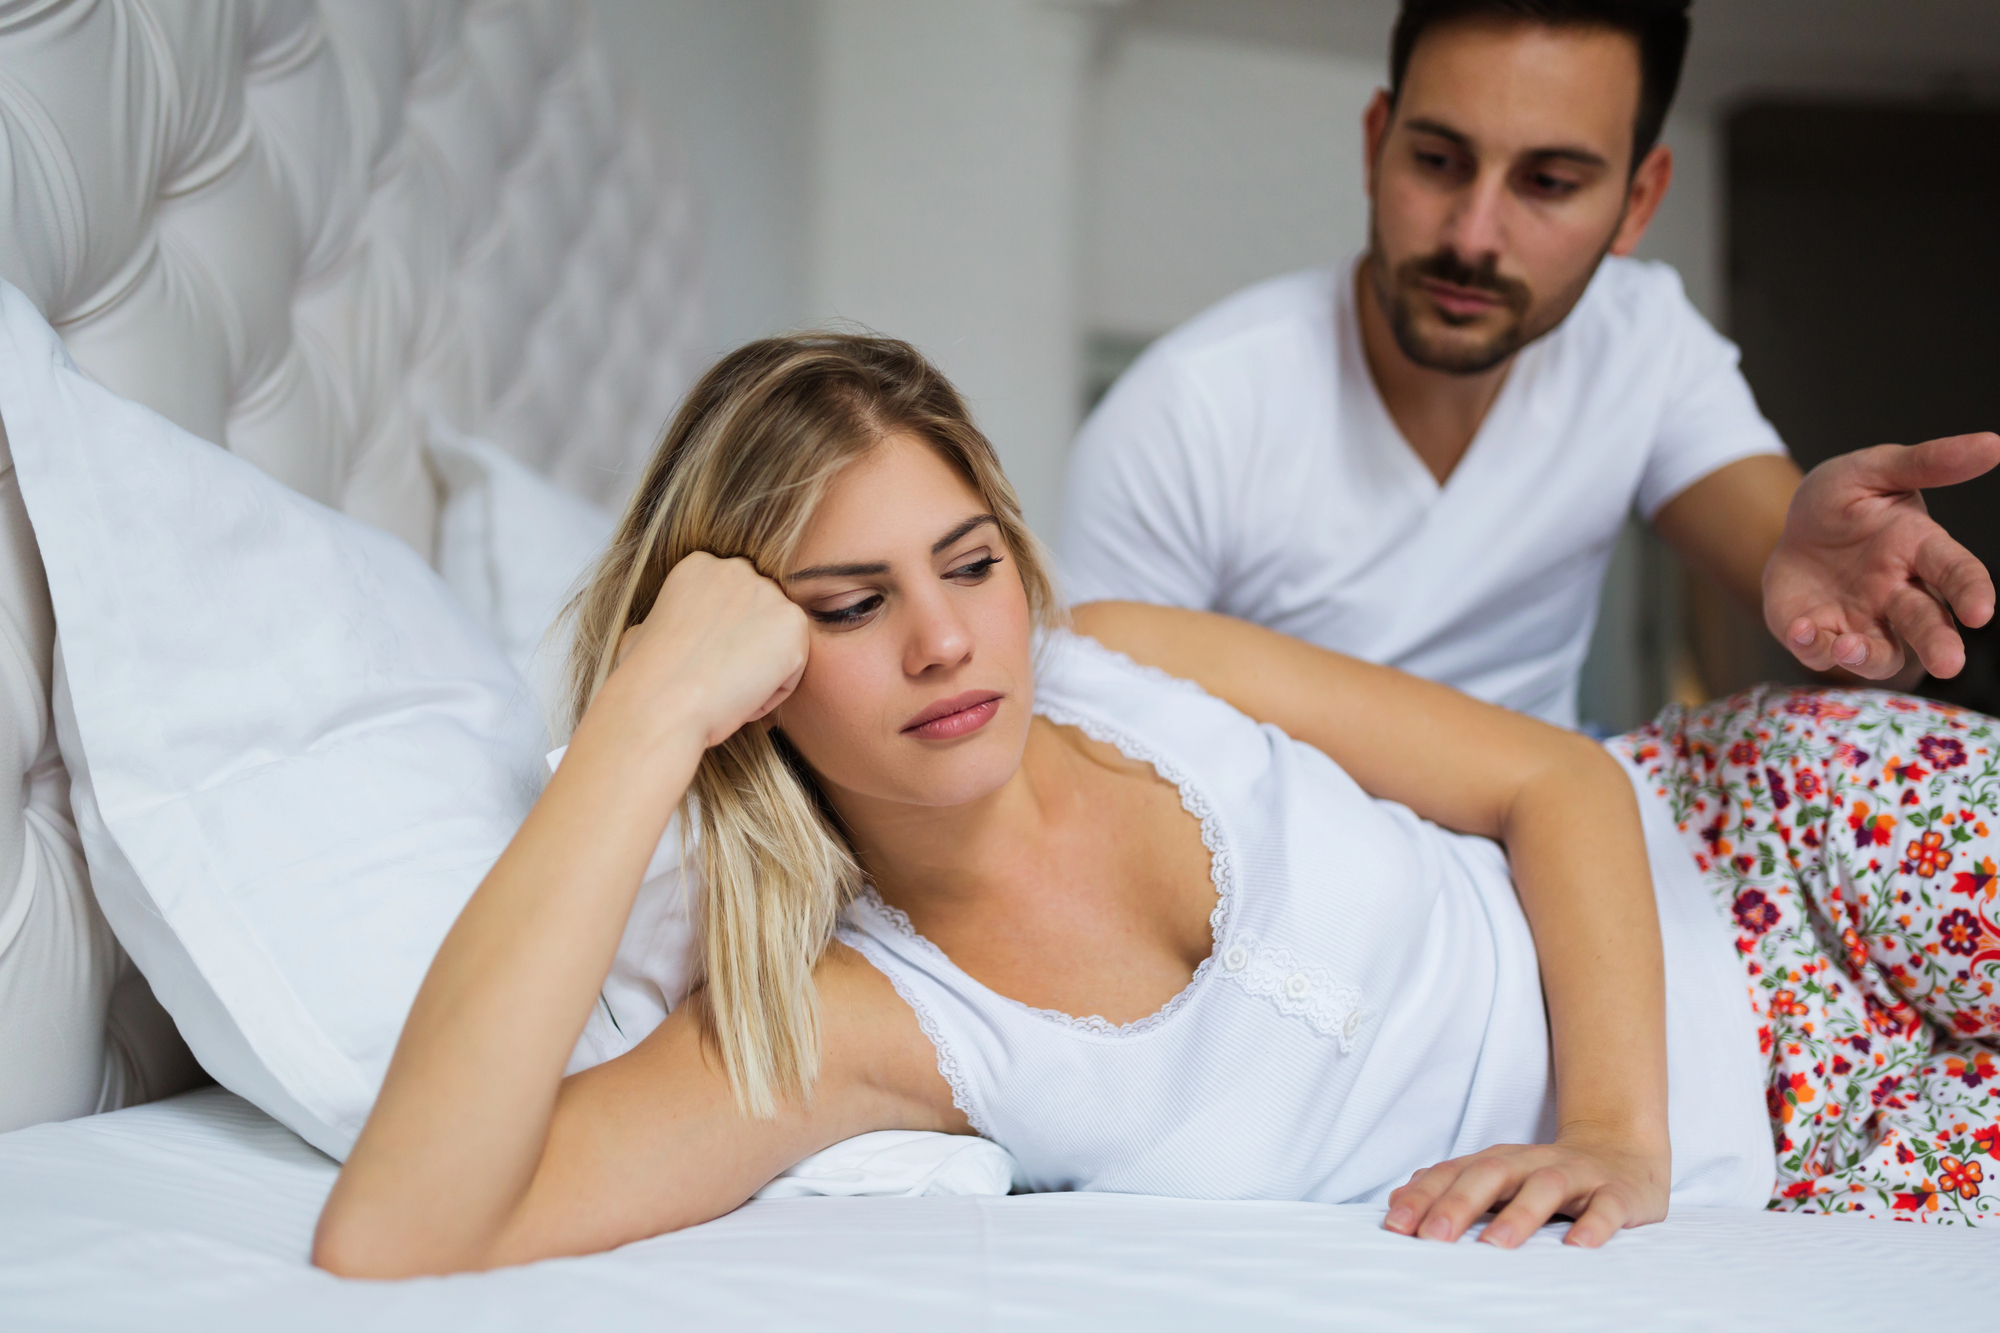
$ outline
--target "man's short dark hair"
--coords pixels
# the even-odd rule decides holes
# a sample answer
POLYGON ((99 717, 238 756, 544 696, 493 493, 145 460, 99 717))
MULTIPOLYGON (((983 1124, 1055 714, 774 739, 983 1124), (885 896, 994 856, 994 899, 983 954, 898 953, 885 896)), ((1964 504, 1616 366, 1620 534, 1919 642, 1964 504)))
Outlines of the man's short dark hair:
POLYGON ((1392 103, 1398 98, 1412 53, 1422 32, 1441 23, 1472 18, 1511 19, 1561 27, 1583 26, 1607 28, 1629 34, 1637 41, 1642 76, 1632 164, 1634 169, 1656 144, 1679 83, 1691 29, 1689 11, 1692 0, 1404 0, 1392 35, 1390 96, 1392 103))

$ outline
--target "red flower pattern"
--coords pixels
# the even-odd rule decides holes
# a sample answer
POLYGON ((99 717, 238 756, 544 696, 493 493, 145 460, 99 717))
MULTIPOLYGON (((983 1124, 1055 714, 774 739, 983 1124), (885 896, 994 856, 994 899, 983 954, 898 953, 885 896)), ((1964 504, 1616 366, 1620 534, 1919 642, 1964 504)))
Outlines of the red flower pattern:
POLYGON ((1642 770, 1687 835, 1696 866, 1730 917, 1758 1018, 1759 1047, 1770 1066, 1767 1101, 1780 1161, 1772 1207, 1948 1223, 2000 1217, 2000 1191, 1984 1192, 1984 1165, 2000 1153, 2000 908, 2000 724, 1974 714, 1870 691, 1765 689, 1693 710, 1669 709, 1657 723, 1613 744, 1642 770))
POLYGON ((1918 839, 1910 842, 1906 851, 1916 873, 1921 877, 1930 878, 1946 867, 1953 858, 1953 853, 1944 846, 1944 835, 1936 829, 1925 831, 1918 839))

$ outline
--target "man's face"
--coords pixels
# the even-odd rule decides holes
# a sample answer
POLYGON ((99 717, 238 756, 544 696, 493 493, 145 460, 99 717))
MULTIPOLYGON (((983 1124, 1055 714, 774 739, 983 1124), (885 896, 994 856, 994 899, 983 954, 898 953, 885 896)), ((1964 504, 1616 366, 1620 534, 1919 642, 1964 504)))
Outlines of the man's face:
POLYGON ((1628 35, 1608 29, 1481 21, 1446 23, 1425 31, 1412 55, 1395 109, 1380 98, 1370 113, 1372 228, 1368 275, 1403 353, 1421 366, 1462 375, 1484 372, 1560 323, 1579 300, 1600 260, 1622 237, 1641 78, 1637 43, 1628 35))

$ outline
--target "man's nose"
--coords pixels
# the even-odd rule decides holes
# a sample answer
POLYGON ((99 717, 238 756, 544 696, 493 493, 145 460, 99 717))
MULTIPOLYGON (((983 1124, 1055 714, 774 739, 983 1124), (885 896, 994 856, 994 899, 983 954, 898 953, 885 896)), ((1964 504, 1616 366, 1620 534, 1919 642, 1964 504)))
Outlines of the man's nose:
POLYGON ((1478 267, 1485 259, 1503 254, 1505 236, 1504 217, 1507 195, 1505 172, 1497 170, 1480 171, 1458 199, 1448 219, 1444 242, 1471 266, 1478 267))

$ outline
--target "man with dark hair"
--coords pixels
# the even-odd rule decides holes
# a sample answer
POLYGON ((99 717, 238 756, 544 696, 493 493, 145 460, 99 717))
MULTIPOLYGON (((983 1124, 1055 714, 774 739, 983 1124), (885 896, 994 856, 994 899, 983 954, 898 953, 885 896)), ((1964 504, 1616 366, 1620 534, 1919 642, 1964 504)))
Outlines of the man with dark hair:
POLYGON ((1153 344, 1083 426, 1073 458, 1061 545, 1066 591, 1075 601, 1119 598, 1204 608, 1237 615, 1569 725, 1604 571, 1619 528, 1634 505, 1693 564, 1739 595, 1807 666, 1883 680, 1905 670, 1905 645, 1936 675, 1952 676, 1964 661, 1953 618, 1983 625, 1995 603, 1987 571, 1925 515, 1919 488, 1962 482, 2000 462, 2000 435, 1861 450, 1800 476, 1739 373, 1736 352, 1689 304, 1672 269, 1629 259, 1670 184, 1673 154, 1658 141, 1689 40, 1688 0, 1405 0, 1392 40, 1391 83, 1366 112, 1370 247, 1353 267, 1283 277, 1236 295, 1153 344))

